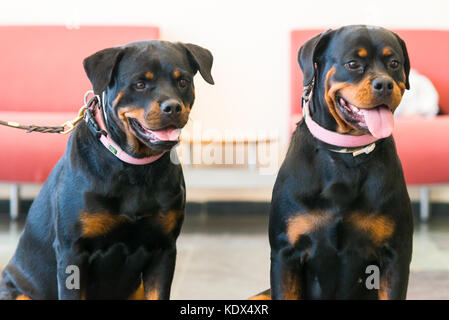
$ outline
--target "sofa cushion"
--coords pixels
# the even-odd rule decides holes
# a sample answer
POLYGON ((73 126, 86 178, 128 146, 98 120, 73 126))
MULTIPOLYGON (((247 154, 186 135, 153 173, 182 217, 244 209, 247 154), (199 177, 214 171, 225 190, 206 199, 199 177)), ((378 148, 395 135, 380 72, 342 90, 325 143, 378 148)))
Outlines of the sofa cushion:
MULTIPOLYGON (((0 180, 8 182, 33 182, 40 183, 45 181, 53 167, 64 152, 69 135, 65 135, 49 133, 26 133, 26 131, 0 125, 0 180)), ((66 112, 14 112, 0 111, 0 119, 9 121, 13 121, 28 125, 32 124, 37 125, 43 125, 58 126, 76 117, 78 113, 66 112)))
POLYGON ((396 143, 398 154, 401 160, 407 184, 422 184, 445 183, 449 182, 449 115, 443 115, 432 118, 419 117, 407 118, 400 118, 395 120, 394 136, 396 143))

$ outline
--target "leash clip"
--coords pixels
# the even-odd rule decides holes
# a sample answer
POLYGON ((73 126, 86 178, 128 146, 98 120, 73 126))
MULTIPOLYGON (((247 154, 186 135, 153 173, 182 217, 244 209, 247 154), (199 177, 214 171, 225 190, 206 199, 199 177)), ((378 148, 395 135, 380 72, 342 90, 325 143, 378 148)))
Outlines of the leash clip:
POLYGON ((75 119, 71 120, 68 121, 63 124, 62 125, 63 129, 67 127, 67 129, 59 133, 62 134, 67 134, 73 131, 77 124, 82 120, 83 120, 86 109, 87 111, 87 106, 85 105, 79 109, 78 115, 75 119))
MULTIPOLYGON (((96 123, 93 119, 91 113, 95 106, 95 101, 100 104, 100 99, 98 95, 95 95, 91 89, 85 93, 84 98, 84 105, 79 109, 78 116, 74 119, 66 122, 61 126, 67 129, 59 133, 64 134, 70 134, 81 120, 86 119, 86 121, 89 125, 89 128, 92 129, 91 126, 96 125, 96 123), (94 96, 89 100, 87 100, 90 94, 94 94, 94 96)), ((100 131, 97 124, 95 133, 96 134, 105 132, 101 130, 100 131)))

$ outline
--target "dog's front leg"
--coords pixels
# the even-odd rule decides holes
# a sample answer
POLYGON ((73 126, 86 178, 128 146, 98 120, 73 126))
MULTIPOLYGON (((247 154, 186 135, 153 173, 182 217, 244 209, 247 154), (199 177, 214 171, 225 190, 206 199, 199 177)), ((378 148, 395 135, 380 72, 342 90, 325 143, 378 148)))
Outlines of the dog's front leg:
POLYGON ((83 291, 83 270, 85 270, 85 264, 87 260, 87 256, 76 254, 71 249, 62 249, 58 244, 54 244, 57 263, 57 275, 58 297, 59 300, 78 300, 85 299, 83 291))
POLYGON ((172 248, 166 249, 154 256, 149 264, 145 269, 143 273, 143 280, 145 296, 146 300, 168 300, 170 297, 170 292, 174 271, 176 259, 176 248, 174 245, 172 248))
POLYGON ((411 257, 411 239, 408 248, 402 248, 399 250, 392 250, 386 259, 383 259, 382 267, 380 271, 380 277, 378 295, 378 300, 405 300, 406 298, 409 275, 409 268, 411 257))
POLYGON ((271 268, 270 272, 271 286, 271 298, 274 300, 297 300, 301 299, 303 292, 303 279, 301 279, 302 263, 301 259, 295 259, 297 256, 297 250, 289 247, 276 251, 272 249, 271 256, 271 268))

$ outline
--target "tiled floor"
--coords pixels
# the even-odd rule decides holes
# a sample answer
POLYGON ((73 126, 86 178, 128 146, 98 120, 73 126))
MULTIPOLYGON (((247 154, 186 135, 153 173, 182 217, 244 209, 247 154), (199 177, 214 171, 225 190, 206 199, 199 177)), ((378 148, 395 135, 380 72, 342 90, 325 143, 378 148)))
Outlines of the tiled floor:
MULTIPOLYGON (((245 299, 250 296, 269 287, 269 247, 267 235, 267 217, 260 215, 248 215, 244 216, 224 215, 220 216, 210 215, 192 214, 186 217, 184 228, 178 242, 178 258, 172 290, 172 299, 245 299)), ((415 228, 414 251, 408 298, 413 299, 449 299, 449 213, 446 217, 434 217, 427 226, 417 224, 415 228)), ((0 215, 0 267, 5 265, 14 251, 20 229, 19 225, 10 224, 6 215, 0 215)))

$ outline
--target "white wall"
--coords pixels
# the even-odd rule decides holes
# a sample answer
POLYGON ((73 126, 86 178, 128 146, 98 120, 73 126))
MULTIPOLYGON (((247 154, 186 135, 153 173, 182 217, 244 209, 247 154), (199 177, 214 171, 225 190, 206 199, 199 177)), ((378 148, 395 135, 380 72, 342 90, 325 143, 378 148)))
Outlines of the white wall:
POLYGON ((371 1, 350 0, 330 1, 248 1, 242 0, 212 1, 203 0, 195 1, 170 0, 84 1, 45 1, 1 0, 0 5, 0 24, 89 24, 111 24, 156 25, 161 28, 161 38, 168 40, 190 42, 205 46, 212 51, 215 57, 213 73, 217 85, 211 87, 198 78, 196 82, 197 90, 197 101, 191 118, 200 122, 203 128, 233 128, 272 129, 279 130, 283 142, 287 141, 287 125, 289 109, 289 30, 296 28, 331 27, 357 23, 381 25, 386 27, 437 28, 449 29, 449 0, 406 1, 379 0, 371 1))

